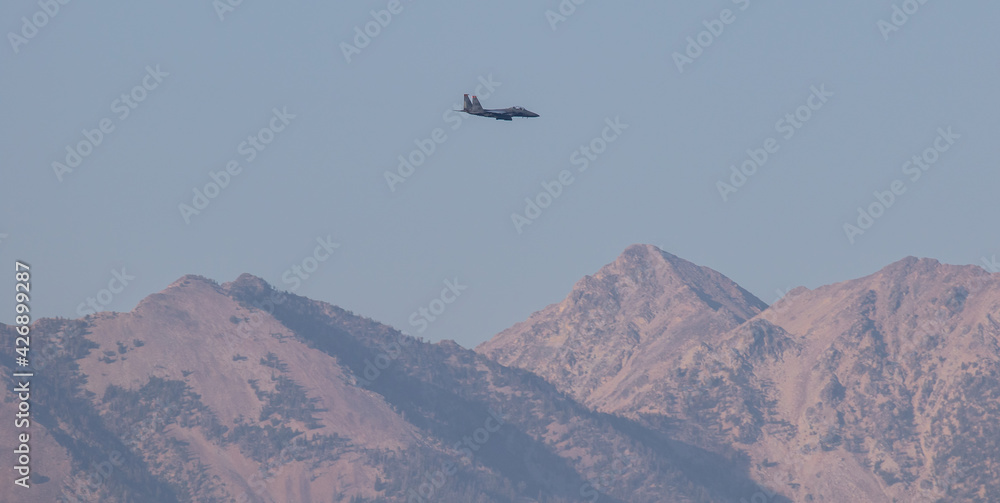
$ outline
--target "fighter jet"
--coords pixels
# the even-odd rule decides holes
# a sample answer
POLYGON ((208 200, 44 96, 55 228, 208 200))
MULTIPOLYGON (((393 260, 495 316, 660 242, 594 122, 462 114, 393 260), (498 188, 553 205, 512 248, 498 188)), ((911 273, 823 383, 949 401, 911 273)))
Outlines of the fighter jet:
POLYGON ((473 115, 495 118, 497 120, 513 121, 513 117, 539 117, 539 115, 527 110, 522 107, 516 106, 504 109, 484 109, 476 96, 472 96, 470 101, 470 95, 464 94, 464 109, 455 111, 464 112, 473 115))

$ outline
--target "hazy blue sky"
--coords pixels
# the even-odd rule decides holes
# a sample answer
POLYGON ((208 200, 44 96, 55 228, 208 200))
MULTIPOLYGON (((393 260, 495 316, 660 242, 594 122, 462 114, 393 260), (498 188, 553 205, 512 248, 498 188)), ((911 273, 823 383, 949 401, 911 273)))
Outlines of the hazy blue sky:
MULTIPOLYGON (((963 265, 1000 253, 997 147, 1000 128, 998 3, 929 1, 892 30, 893 1, 838 1, 584 2, 552 28, 558 0, 487 2, 402 0, 391 19, 348 63, 343 50, 388 2, 242 2, 220 20, 211 0, 146 4, 70 2, 50 17, 37 2, 3 2, 0 12, 6 44, 0 51, 3 118, 0 128, 0 261, 24 260, 32 265, 34 315, 77 317, 78 306, 100 293, 123 267, 132 280, 101 295, 107 309, 124 311, 186 273, 200 274, 224 282, 248 271, 284 289, 336 304, 432 340, 450 338, 469 347, 563 297, 576 281, 614 259, 629 243, 649 243, 729 276, 768 302, 792 286, 812 287, 865 275, 910 254, 963 265), (505 122, 444 113, 475 91, 487 107, 525 106, 542 117, 505 122), (520 234, 511 218, 566 169, 574 179, 520 234), (392 192, 384 176, 439 128, 446 139, 392 192), (454 277, 467 289, 421 332, 408 322, 412 313, 431 304, 454 277), (185 220, 180 209, 235 159, 240 170, 205 208, 185 220), (843 224, 858 225, 858 207, 868 207, 897 180, 894 203, 851 243, 843 224), (754 148, 778 149, 724 201, 719 189, 754 148), (283 280, 284 273, 314 255, 318 237, 340 244, 300 286, 283 280), (108 131, 77 168, 58 176, 53 167, 103 124, 108 131), (676 58, 702 30, 724 29, 680 72, 676 58), (601 135, 616 139, 582 171, 580 146, 602 147, 601 135), (928 171, 903 164, 936 145, 928 171), (808 119, 798 130, 778 121, 797 112, 808 119), (240 144, 260 134, 264 150, 240 144), (121 94, 143 99, 129 109, 121 94), (628 127, 605 132, 607 119, 628 127), (937 139, 948 127, 961 138, 937 139), (813 87, 833 95, 810 99, 813 87), (273 121, 275 109, 295 116, 273 121)), ((13 300, 0 319, 13 321, 13 300)))

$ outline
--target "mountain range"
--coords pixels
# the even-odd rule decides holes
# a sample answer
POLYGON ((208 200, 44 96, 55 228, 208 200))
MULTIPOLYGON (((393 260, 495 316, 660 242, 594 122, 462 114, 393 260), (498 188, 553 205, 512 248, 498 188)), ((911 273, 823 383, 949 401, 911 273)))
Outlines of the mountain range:
MULTIPOLYGON (((907 257, 869 276, 813 289, 798 287, 770 306, 720 273, 646 245, 631 245, 613 262, 577 282, 565 297, 471 350, 450 341, 431 343, 329 304, 280 291, 248 273, 224 285, 192 274, 145 298, 129 313, 102 312, 77 319, 41 319, 32 324, 31 487, 3 492, 0 501, 205 502, 792 502, 1000 501, 1000 273, 907 257)), ((0 409, 8 419, 18 412, 17 378, 8 377, 0 409)), ((11 452, 18 447, 13 429, 0 438, 0 447, 11 452)), ((0 325, 8 341, 15 338, 14 326, 0 325)))

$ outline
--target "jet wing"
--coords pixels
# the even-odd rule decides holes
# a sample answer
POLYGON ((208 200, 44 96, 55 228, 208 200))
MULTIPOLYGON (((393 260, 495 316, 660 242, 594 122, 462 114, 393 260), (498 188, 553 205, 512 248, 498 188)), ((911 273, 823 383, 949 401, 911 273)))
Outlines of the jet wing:
POLYGON ((491 110, 483 110, 480 114, 484 116, 494 118, 498 120, 512 120, 512 115, 507 110, 501 109, 495 109, 491 110))

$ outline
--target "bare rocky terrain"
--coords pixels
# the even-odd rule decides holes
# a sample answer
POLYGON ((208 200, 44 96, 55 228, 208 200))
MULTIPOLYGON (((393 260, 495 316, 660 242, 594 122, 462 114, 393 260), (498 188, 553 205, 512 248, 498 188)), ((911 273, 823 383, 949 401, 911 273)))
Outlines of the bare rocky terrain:
POLYGON ((578 282, 564 301, 546 308, 476 348, 501 363, 530 370, 596 410, 632 418, 653 429, 710 450, 731 446, 752 458, 751 477, 796 501, 1000 501, 1000 430, 1000 277, 975 266, 949 266, 930 259, 905 258, 870 276, 810 290, 799 287, 768 308, 727 279, 650 246, 635 245, 601 271, 578 282))
MULTIPOLYGON (((226 284, 188 275, 145 299, 129 313, 101 313, 76 320, 44 319, 33 324, 32 501, 183 502, 459 502, 1000 501, 1000 277, 975 266, 949 266, 927 259, 905 258, 870 276, 810 290, 800 287, 770 307, 724 276, 647 245, 634 245, 600 271, 577 282, 564 301, 547 307, 471 351, 449 341, 432 344, 332 305, 281 292, 247 273, 226 284)), ((8 376, 0 412, 13 418, 16 402, 8 376)), ((3 492, 0 501, 27 501, 16 493, 3 492)), ((0 447, 13 450, 13 435, 3 435, 0 447)))

